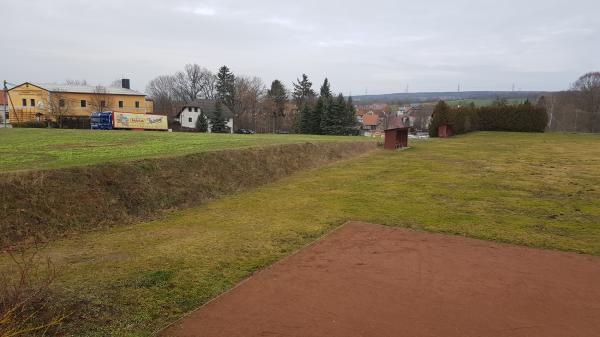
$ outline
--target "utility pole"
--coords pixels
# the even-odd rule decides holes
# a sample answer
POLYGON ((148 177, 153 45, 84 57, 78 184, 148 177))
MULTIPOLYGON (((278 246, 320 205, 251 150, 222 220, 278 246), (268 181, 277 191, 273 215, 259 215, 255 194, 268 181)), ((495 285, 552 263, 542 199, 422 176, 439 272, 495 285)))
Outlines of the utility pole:
POLYGON ((8 99, 7 94, 8 96, 7 86, 7 82, 5 79, 3 82, 3 88, 4 102, 6 103, 5 107, 6 106, 2 112, 3 114, 2 119, 3 117, 3 124, 4 128, 7 128, 7 117, 8 103, 8 99))
POLYGON ((7 111, 5 112, 4 121, 4 127, 8 126, 7 125, 7 120, 6 115, 8 112, 8 105, 10 102, 10 108, 11 106, 18 123, 18 115, 16 112, 12 99, 8 93, 8 87, 7 85, 9 84, 14 87, 16 85, 15 84, 7 82, 5 79, 3 82, 3 86, 5 98, 7 98, 7 111))

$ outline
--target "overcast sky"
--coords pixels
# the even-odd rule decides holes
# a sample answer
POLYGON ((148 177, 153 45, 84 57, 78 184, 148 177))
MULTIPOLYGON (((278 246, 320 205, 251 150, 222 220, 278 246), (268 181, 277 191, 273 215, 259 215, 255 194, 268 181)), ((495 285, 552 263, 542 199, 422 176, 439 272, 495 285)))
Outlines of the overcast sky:
POLYGON ((408 84, 409 91, 456 91, 459 82, 464 90, 510 90, 514 82, 518 90, 562 90, 584 72, 600 69, 600 0, 447 1, 443 0, 398 1, 362 0, 245 1, 241 0, 204 1, 112 0, 82 1, 52 0, 0 0, 0 20, 4 28, 0 31, 0 78, 13 82, 58 82, 68 79, 85 79, 92 84, 106 84, 123 76, 131 78, 134 89, 144 90, 148 81, 158 75, 172 73, 182 68, 187 63, 196 63, 214 70, 225 63, 237 74, 256 75, 269 84, 276 77, 288 85, 304 72, 318 85, 327 75, 336 91, 354 94, 404 92, 408 84))

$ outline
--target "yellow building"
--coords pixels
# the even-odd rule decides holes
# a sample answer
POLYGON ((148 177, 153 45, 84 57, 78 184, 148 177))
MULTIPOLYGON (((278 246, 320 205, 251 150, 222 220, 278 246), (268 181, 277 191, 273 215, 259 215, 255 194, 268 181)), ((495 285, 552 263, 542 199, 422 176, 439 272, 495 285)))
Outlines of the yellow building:
POLYGON ((153 102, 142 93, 129 88, 129 80, 124 79, 121 87, 111 87, 76 85, 50 84, 37 84, 26 82, 9 90, 8 95, 9 119, 11 123, 16 124, 25 122, 50 120, 55 121, 65 117, 89 117, 92 112, 103 111, 110 111, 136 113, 153 113, 153 102))

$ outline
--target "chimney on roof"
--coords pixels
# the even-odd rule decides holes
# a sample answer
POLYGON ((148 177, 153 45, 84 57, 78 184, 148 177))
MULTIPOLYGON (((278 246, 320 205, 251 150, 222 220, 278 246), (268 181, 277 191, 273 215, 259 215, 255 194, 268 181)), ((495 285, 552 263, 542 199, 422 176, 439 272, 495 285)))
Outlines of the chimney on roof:
POLYGON ((130 89, 130 80, 128 79, 123 79, 121 80, 122 84, 122 88, 126 89, 130 89))

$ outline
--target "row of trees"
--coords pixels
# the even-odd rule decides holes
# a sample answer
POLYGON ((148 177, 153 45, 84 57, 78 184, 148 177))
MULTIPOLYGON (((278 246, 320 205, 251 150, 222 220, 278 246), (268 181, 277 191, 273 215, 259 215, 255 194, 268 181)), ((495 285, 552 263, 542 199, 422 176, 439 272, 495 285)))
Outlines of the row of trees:
POLYGON ((203 99, 211 99, 232 111, 237 128, 253 129, 262 132, 273 132, 280 130, 317 134, 349 134, 355 125, 354 107, 351 99, 346 100, 341 94, 336 97, 332 94, 329 81, 325 80, 318 96, 312 88, 312 83, 305 74, 294 83, 291 91, 279 80, 274 80, 268 88, 259 77, 247 76, 235 76, 227 66, 221 67, 216 74, 196 64, 187 64, 183 70, 172 75, 161 75, 149 82, 146 92, 154 99, 154 111, 173 114, 181 105, 203 99))
POLYGON ((336 97, 333 96, 327 77, 320 89, 320 95, 317 97, 307 76, 303 74, 302 80, 298 80, 294 85, 294 91, 293 96, 296 104, 300 110, 300 117, 297 125, 297 129, 300 133, 315 134, 344 135, 349 135, 353 133, 357 123, 355 115, 355 110, 351 96, 347 101, 341 93, 336 97))
POLYGON ((429 127, 429 133, 431 137, 438 137, 438 127, 445 124, 451 125, 455 134, 467 133, 473 131, 504 131, 527 132, 544 132, 548 122, 548 116, 545 108, 541 106, 536 106, 527 101, 522 104, 510 105, 504 100, 498 99, 491 106, 481 107, 476 107, 473 103, 469 106, 452 108, 442 100, 435 107, 429 127))
POLYGON ((600 132, 600 72, 590 72, 583 75, 572 84, 570 90, 546 95, 539 99, 538 105, 545 107, 548 112, 549 121, 547 129, 550 131, 569 132, 600 132))

